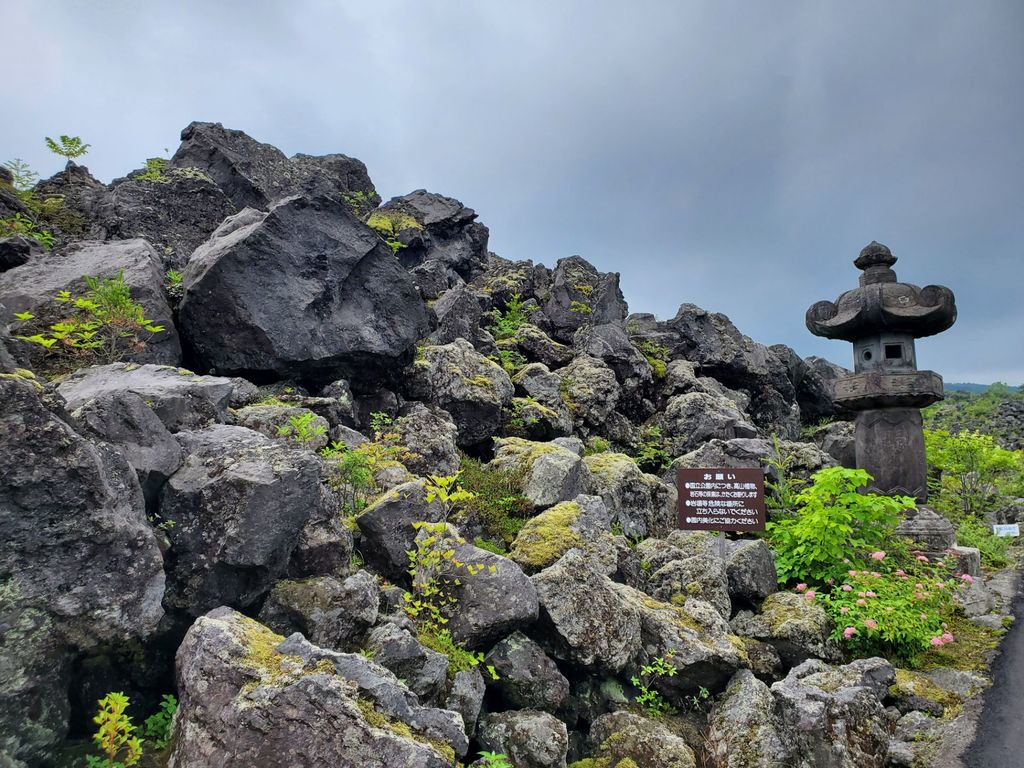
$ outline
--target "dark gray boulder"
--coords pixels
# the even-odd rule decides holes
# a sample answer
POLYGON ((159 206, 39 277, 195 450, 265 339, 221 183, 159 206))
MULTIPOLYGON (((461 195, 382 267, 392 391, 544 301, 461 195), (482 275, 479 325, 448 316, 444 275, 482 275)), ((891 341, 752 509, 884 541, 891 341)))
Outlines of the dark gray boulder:
POLYGON ((445 708, 459 713, 462 717, 467 735, 472 737, 475 733, 477 722, 482 709, 484 696, 486 691, 484 680, 480 671, 476 668, 457 672, 451 682, 445 704, 445 708))
POLYGON ((152 633, 163 615, 161 604, 165 583, 159 544, 146 518, 142 494, 132 468, 112 448, 89 443, 41 402, 39 385, 14 374, 0 376, 0 559, 0 662, 4 684, 0 689, 0 761, 15 760, 35 765, 43 763, 66 732, 69 708, 67 691, 71 662, 78 653, 104 645, 141 639, 152 633))
POLYGON ((693 392, 672 397, 667 403, 664 412, 654 417, 660 426, 667 450, 673 456, 679 456, 695 449, 713 439, 729 440, 735 438, 754 438, 758 436, 757 429, 737 407, 733 401, 721 395, 713 395, 701 392, 693 392))
POLYGON ((410 456, 402 462, 414 474, 426 476, 431 474, 445 476, 454 474, 459 470, 460 458, 457 445, 458 429, 446 411, 412 402, 403 410, 403 414, 393 423, 393 432, 399 435, 398 443, 408 449, 410 456))
POLYGON ((435 701, 443 691, 448 677, 449 659, 443 654, 424 647, 408 629, 389 622, 385 622, 372 630, 367 637, 365 649, 371 653, 374 661, 392 672, 400 679, 423 701, 435 701))
POLYGON ((634 765, 646 768, 696 768, 697 763, 693 751, 684 739, 656 720, 630 712, 620 711, 602 715, 593 722, 588 740, 590 747, 587 751, 598 765, 602 764, 616 766, 634 765))
POLYGON ((777 572, 772 551, 762 539, 741 539, 728 542, 726 561, 729 595, 734 599, 750 602, 762 600, 778 590, 777 572))
POLYGON ((841 647, 831 636, 835 627, 834 623, 820 603, 793 592, 776 592, 765 599, 759 612, 741 611, 731 620, 731 629, 735 634, 769 644, 775 647, 786 666, 791 667, 813 658, 836 661, 842 658, 841 647))
POLYGON ((360 513, 356 520, 361 533, 360 552, 366 563, 389 579, 396 580, 404 578, 409 565, 408 551, 412 550, 417 533, 412 524, 419 522, 436 522, 442 518, 444 511, 440 501, 426 502, 426 491, 422 482, 414 481, 402 484, 389 491, 360 513))
POLYGON ((416 698, 385 669, 361 657, 335 653, 311 645, 297 634, 286 640, 252 620, 224 607, 196 620, 177 653, 177 687, 180 700, 176 722, 174 748, 168 765, 172 768, 206 768, 212 764, 226 768, 293 768, 298 758, 305 768, 450 768, 457 753, 464 754, 466 743, 458 714, 421 707, 416 698))
POLYGON ((538 300, 549 290, 551 279, 551 271, 542 264, 534 264, 531 260, 517 261, 507 260, 489 252, 485 272, 477 276, 472 282, 473 287, 477 288, 492 296, 496 304, 504 307, 513 296, 519 295, 522 300, 534 299, 538 300))
POLYGON ((44 249, 35 239, 22 235, 16 235, 8 237, 0 238, 0 273, 27 264, 31 260, 44 254, 44 249))
POLYGON ((499 713, 490 713, 481 718, 478 728, 477 741, 486 750, 505 754, 517 768, 565 768, 568 748, 568 733, 565 723, 549 713, 531 710, 519 710, 499 713))
POLYGON ((584 325, 595 326, 613 323, 623 323, 629 310, 620 289, 618 273, 601 273, 579 255, 559 260, 552 272, 550 292, 540 311, 532 318, 534 322, 556 340, 565 343, 571 343, 575 332, 584 325))
POLYGON ((377 206, 380 200, 361 161, 338 154, 317 157, 300 154, 289 160, 284 154, 271 145, 259 142, 241 131, 224 128, 220 123, 194 122, 182 130, 181 137, 182 143, 168 163, 168 169, 197 169, 209 176, 239 210, 247 206, 265 210, 274 202, 284 197, 297 194, 321 194, 345 203, 360 215, 377 206))
POLYGON ((220 422, 227 419, 227 409, 238 389, 239 383, 229 378, 197 375, 185 369, 167 366, 115 363, 108 365, 91 367, 79 370, 61 381, 58 386, 58 392, 66 401, 69 410, 75 410, 98 398, 120 392, 129 392, 138 396, 150 407, 167 429, 172 432, 198 429, 212 422, 220 422))
POLYGON ((448 344, 460 338, 470 341, 477 350, 484 354, 497 354, 497 349, 493 337, 484 327, 484 314, 490 304, 490 298, 485 294, 475 291, 463 284, 446 291, 432 306, 438 320, 438 327, 429 337, 434 344, 448 344))
POLYGON ((503 704, 512 709, 535 709, 553 713, 563 708, 567 702, 570 689, 569 682, 556 665, 543 651, 539 645, 521 632, 515 632, 494 646, 485 658, 484 664, 494 667, 498 675, 498 680, 487 680, 488 686, 497 693, 503 704))
POLYGON ((410 359, 415 342, 430 332, 426 308, 411 279, 385 244, 342 204, 327 198, 292 197, 273 204, 267 214, 249 208, 225 221, 193 255, 184 273, 184 296, 178 311, 183 334, 202 363, 223 373, 305 378, 322 384, 350 374, 356 384, 410 359))
POLYGON ((186 456, 184 464, 162 487, 158 514, 172 524, 168 531, 171 547, 168 559, 168 587, 165 605, 195 617, 221 604, 244 609, 255 604, 288 569, 289 561, 310 518, 320 515, 325 502, 319 482, 319 460, 310 453, 293 449, 243 427, 217 425, 201 431, 179 433, 178 437, 186 456))
POLYGON ((369 216, 369 225, 386 229, 386 237, 395 239, 403 246, 396 252, 402 263, 411 268, 429 261, 439 261, 449 270, 467 281, 484 271, 487 261, 487 246, 489 234, 487 227, 476 221, 477 214, 457 200, 423 190, 417 190, 409 194, 392 199, 369 216))
POLYGON ((176 365, 181 361, 181 349, 171 310, 164 292, 164 270, 160 257, 149 243, 141 238, 116 242, 81 241, 59 252, 53 252, 34 258, 22 266, 0 273, 0 301, 8 310, 10 321, 14 313, 30 312, 37 317, 27 324, 18 323, 18 329, 43 328, 66 317, 66 307, 53 299, 60 291, 67 290, 74 296, 84 295, 87 289, 84 277, 112 278, 122 274, 134 300, 143 306, 146 318, 164 327, 162 331, 154 334, 143 333, 141 339, 147 343, 142 349, 126 351, 125 359, 143 362, 176 365))

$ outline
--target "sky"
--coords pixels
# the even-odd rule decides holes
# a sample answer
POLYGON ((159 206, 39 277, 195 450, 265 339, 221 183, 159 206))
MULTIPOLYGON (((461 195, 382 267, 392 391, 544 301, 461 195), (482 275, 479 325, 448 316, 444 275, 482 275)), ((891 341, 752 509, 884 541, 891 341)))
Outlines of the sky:
POLYGON ((421 188, 459 198, 491 229, 490 249, 504 257, 548 264, 578 253, 603 271, 617 271, 630 309, 669 318, 684 301, 728 315, 742 332, 765 344, 781 343, 852 366, 851 345, 812 337, 803 324, 807 307, 857 286, 852 260, 869 240, 884 242, 900 260, 895 271, 906 283, 947 285, 955 291, 960 317, 952 330, 917 343, 918 363, 953 381, 1024 383, 1024 3, 938 0, 869 2, 600 1, 366 0, 151 0, 0 0, 0 66, 8 75, 0 124, 0 160, 21 157, 46 176, 63 167, 43 146, 43 135, 79 135, 93 147, 82 161, 103 182, 124 175, 150 157, 174 153, 181 129, 194 120, 221 122, 291 154, 341 152, 363 160, 384 199, 421 188))

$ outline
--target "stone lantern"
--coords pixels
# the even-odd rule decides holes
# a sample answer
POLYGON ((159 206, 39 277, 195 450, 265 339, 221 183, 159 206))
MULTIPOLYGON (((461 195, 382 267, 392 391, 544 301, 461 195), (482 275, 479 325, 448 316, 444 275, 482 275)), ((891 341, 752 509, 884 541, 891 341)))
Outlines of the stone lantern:
POLYGON ((854 349, 854 374, 835 380, 833 398, 837 405, 856 413, 855 430, 856 464, 875 478, 870 489, 884 494, 913 496, 921 505, 927 501, 927 470, 920 408, 943 399, 943 381, 936 372, 917 370, 915 340, 940 333, 953 325, 957 315, 953 292, 946 287, 931 285, 924 287, 899 282, 891 267, 897 260, 886 246, 873 241, 861 251, 854 263, 862 272, 857 288, 842 294, 835 302, 816 302, 806 313, 806 326, 815 335, 852 342, 854 349))

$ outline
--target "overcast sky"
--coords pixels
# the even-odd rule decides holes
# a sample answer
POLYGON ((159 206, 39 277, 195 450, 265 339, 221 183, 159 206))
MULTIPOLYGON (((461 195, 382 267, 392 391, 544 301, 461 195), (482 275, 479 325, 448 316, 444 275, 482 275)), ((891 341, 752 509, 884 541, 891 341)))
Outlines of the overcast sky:
POLYGON ((175 151, 180 130, 192 120, 219 121, 292 154, 342 152, 363 160, 384 199, 421 188, 460 198, 491 228, 491 249, 507 258, 544 262, 579 253, 604 271, 619 271, 630 309, 670 317, 682 301, 725 313, 749 336, 851 365, 850 344, 815 339, 803 326, 806 307, 857 285, 852 259, 873 238, 892 247, 901 280, 949 285, 956 293, 960 319, 951 331, 918 344, 919 363, 955 381, 1024 383, 1024 2, 1001 2, 656 2, 300 0, 65 1, 0 0, 0 64, 6 74, 0 130, 0 160, 21 157, 47 176, 62 166, 42 145, 43 135, 77 134, 94 146, 83 162, 104 182, 140 166, 145 158, 175 151))

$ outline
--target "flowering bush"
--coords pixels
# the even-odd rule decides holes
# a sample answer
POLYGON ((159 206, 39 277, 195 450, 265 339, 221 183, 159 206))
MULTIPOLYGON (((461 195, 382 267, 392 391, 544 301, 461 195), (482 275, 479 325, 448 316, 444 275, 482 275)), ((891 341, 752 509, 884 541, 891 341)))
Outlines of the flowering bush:
MULTIPOLYGON (((908 660, 932 646, 944 645, 956 639, 948 631, 946 622, 954 610, 954 595, 958 587, 958 580, 951 577, 944 561, 931 562, 924 554, 914 553, 912 563, 900 568, 890 559, 887 564, 885 551, 877 551, 871 555, 874 566, 882 570, 849 569, 844 577, 822 601, 836 624, 835 639, 844 641, 851 653, 857 656, 879 655, 908 660)), ((967 584, 973 579, 965 574, 959 583, 967 584)))

